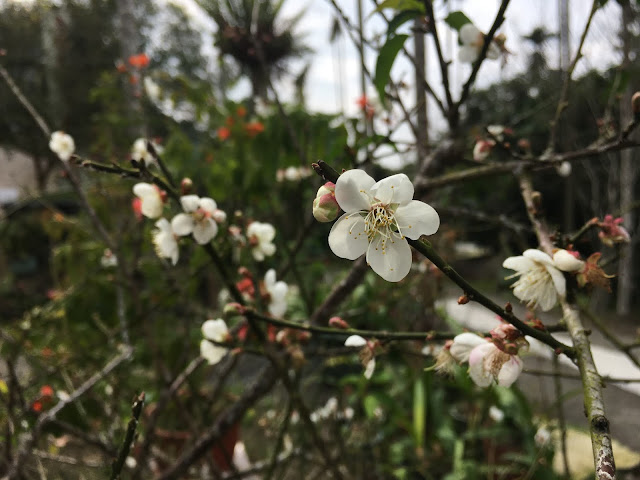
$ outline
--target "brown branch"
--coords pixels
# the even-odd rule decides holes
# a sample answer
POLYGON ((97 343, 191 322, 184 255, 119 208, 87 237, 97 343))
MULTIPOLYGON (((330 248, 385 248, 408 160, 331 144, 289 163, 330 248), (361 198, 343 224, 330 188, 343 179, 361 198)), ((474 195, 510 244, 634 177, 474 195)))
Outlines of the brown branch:
POLYGON ((117 457, 112 464, 112 470, 110 480, 117 480, 121 478, 120 475, 130 450, 135 437, 135 433, 145 400, 145 393, 143 392, 136 397, 132 406, 132 416, 128 423, 126 432, 119 452, 117 457))

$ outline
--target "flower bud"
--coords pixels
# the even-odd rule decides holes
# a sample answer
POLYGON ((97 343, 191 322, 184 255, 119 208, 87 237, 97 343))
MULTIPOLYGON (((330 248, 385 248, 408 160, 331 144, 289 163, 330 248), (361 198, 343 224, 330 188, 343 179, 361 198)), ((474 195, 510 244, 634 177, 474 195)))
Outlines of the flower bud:
POLYGON ((193 184, 192 180, 186 177, 182 179, 181 184, 181 195, 187 195, 191 192, 193 184))
POLYGON ((640 115, 640 92, 635 92, 632 97, 631 101, 632 111, 634 115, 634 118, 639 119, 640 115))
POLYGON ((575 272, 579 271, 583 269, 585 265, 584 261, 583 261, 576 257, 577 252, 571 252, 563 249, 559 249, 554 253, 553 258, 554 263, 557 268, 563 271, 568 272, 575 272))
POLYGON ((329 326, 330 326, 335 328, 346 329, 350 328, 349 324, 345 321, 339 317, 335 316, 337 317, 334 317, 330 318, 329 322, 329 326))
POLYGON ((316 220, 323 222, 329 222, 335 220, 340 212, 340 208, 335 197, 335 184, 331 182, 328 182, 320 188, 317 193, 316 198, 313 203, 313 214, 316 220))
POLYGON ((224 318, 231 318, 244 315, 246 309, 242 304, 235 302, 228 303, 224 306, 223 313, 224 318))
POLYGON ((566 178, 567 177, 571 174, 572 170, 572 168, 571 163, 565 161, 556 166, 556 170, 559 176, 566 178))

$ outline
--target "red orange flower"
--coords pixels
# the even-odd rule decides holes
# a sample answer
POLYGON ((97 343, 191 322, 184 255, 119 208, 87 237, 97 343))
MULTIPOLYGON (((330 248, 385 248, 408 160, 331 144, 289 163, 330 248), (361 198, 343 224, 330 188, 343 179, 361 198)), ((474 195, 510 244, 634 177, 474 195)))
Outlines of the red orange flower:
POLYGON ((231 134, 231 130, 227 127, 219 127, 217 131, 218 138, 223 141, 229 138, 231 134))
POLYGON ((247 134, 251 137, 253 137, 260 133, 264 131, 264 125, 260 122, 250 122, 252 123, 247 123, 245 126, 245 130, 247 134))
POLYGON ((146 54, 142 53, 141 54, 133 55, 129 57, 128 61, 130 65, 134 67, 139 69, 144 68, 148 66, 150 62, 149 58, 146 54))

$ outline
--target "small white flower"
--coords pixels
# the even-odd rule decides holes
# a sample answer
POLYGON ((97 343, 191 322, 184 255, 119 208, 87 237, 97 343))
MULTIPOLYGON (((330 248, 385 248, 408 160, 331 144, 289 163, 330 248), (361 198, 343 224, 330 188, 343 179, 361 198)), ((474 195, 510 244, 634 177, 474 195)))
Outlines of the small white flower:
POLYGON ((201 356, 205 358, 210 365, 218 364, 228 351, 228 349, 211 342, 222 343, 228 338, 228 329, 226 324, 223 319, 211 320, 211 319, 204 322, 201 329, 204 337, 200 344, 200 348, 201 356))
POLYGON ((516 381, 523 368, 523 361, 516 355, 511 355, 499 349, 493 342, 488 341, 483 344, 476 347, 470 352, 469 359, 469 375, 476 385, 483 387, 487 387, 495 382, 500 386, 509 387, 516 381))
POLYGON ((117 256, 113 254, 111 250, 109 249, 105 249, 100 261, 102 267, 105 268, 109 268, 116 267, 118 264, 117 256))
POLYGON ((486 339, 472 333, 467 332, 457 335, 454 339, 449 349, 450 355, 459 363, 464 363, 468 361, 471 351, 478 346, 486 343, 486 339))
POLYGON ((344 345, 348 347, 357 347, 357 348, 366 346, 368 341, 359 335, 350 335, 345 341, 344 345))
POLYGON ((271 224, 254 221, 247 227, 247 235, 249 243, 252 247, 251 251, 253 256, 256 261, 263 261, 266 256, 271 256, 275 253, 276 248, 273 242, 276 233, 275 229, 271 224))
POLYGON ((556 165, 556 170, 560 177, 567 177, 571 174, 572 170, 572 166, 570 162, 565 161, 558 165, 556 165))
POLYGON ((147 95, 153 102, 158 101, 160 97, 161 93, 161 89, 157 83, 151 78, 145 75, 144 80, 144 88, 147 95))
POLYGON ((152 232, 152 240, 157 255, 161 258, 166 258, 170 259, 173 265, 176 265, 179 255, 179 250, 177 241, 177 237, 172 228, 171 224, 164 218, 162 218, 155 223, 157 229, 152 232))
MULTIPOLYGON (((467 23, 460 28, 459 33, 459 38, 462 44, 459 49, 459 60, 462 62, 472 63, 476 61, 483 47, 485 36, 476 26, 471 23, 467 23)), ((501 52, 499 47, 492 41, 488 49, 486 56, 489 59, 495 60, 499 58, 501 52)))
POLYGON ((408 177, 403 174, 394 175, 377 182, 362 170, 350 170, 343 173, 337 180, 335 191, 336 200, 345 213, 334 224, 329 235, 329 245, 334 254, 342 258, 354 260, 366 253, 366 261, 378 275, 390 282, 397 282, 405 278, 411 269, 412 255, 406 237, 415 240, 422 235, 431 235, 438 230, 440 222, 437 212, 427 204, 413 199, 414 189, 408 177))
POLYGON ((141 199, 141 213, 145 216, 151 219, 159 218, 162 215, 164 204, 161 192, 159 188, 152 184, 141 182, 134 185, 133 192, 137 197, 141 199))
POLYGON ((505 415, 503 411, 497 407, 495 406, 491 406, 488 413, 490 418, 496 422, 500 422, 504 419, 505 415))
POLYGON ((375 370, 376 364, 375 356, 367 362, 365 369, 363 373, 363 376, 368 380, 372 377, 375 370))
POLYGON ((522 301, 526 302, 528 307, 533 308, 539 307, 544 311, 548 311, 556 305, 558 296, 562 297, 566 296, 566 282, 563 274, 556 266, 552 258, 542 251, 535 249, 527 249, 522 256, 509 257, 503 263, 504 268, 515 270, 515 274, 506 278, 520 277, 512 286, 514 295, 522 301))
POLYGON ((540 448, 546 445, 550 442, 552 436, 550 430, 544 426, 541 426, 537 431, 534 437, 534 440, 537 446, 540 448))
MULTIPOLYGON (((151 165, 156 165, 157 163, 155 158, 149 151, 147 147, 147 139, 143 138, 138 138, 134 143, 132 147, 131 154, 132 159, 138 162, 142 162, 148 167, 151 165)), ((161 147, 156 143, 149 140, 152 144, 157 154, 161 153, 161 147)))
POLYGON ((491 152, 491 150, 495 144, 495 142, 481 139, 477 141, 474 147, 473 152, 473 160, 476 161, 481 162, 487 159, 491 152))
POLYGON ((49 148, 55 153, 56 153, 61 160, 67 162, 75 150, 75 142, 71 136, 62 131, 57 131, 52 133, 49 144, 49 148))
POLYGON ((184 236, 192 234, 197 243, 203 245, 207 244, 214 238, 218 231, 218 227, 213 217, 218 210, 216 202, 213 199, 205 197, 201 198, 196 195, 187 195, 180 198, 181 205, 186 213, 180 213, 173 218, 171 224, 175 233, 180 236, 184 236))
POLYGON ((269 269, 266 273, 264 279, 264 286, 269 298, 268 309, 270 314, 276 317, 281 317, 287 311, 287 305, 286 296, 288 291, 288 287, 286 283, 282 281, 276 281, 276 273, 274 269, 269 269))

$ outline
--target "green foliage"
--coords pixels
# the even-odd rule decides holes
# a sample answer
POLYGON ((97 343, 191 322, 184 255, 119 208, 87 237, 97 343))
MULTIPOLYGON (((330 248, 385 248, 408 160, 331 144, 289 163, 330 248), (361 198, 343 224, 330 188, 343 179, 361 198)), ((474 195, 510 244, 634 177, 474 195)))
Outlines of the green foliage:
POLYGON ((465 24, 472 23, 470 19, 461 11, 456 11, 448 14, 446 18, 444 19, 447 24, 454 30, 459 31, 465 24))
POLYGON ((390 79, 390 72, 397 55, 402 48, 409 35, 400 34, 389 37, 381 49, 376 62, 374 85, 376 86, 380 100, 384 102, 385 96, 385 88, 390 79))

